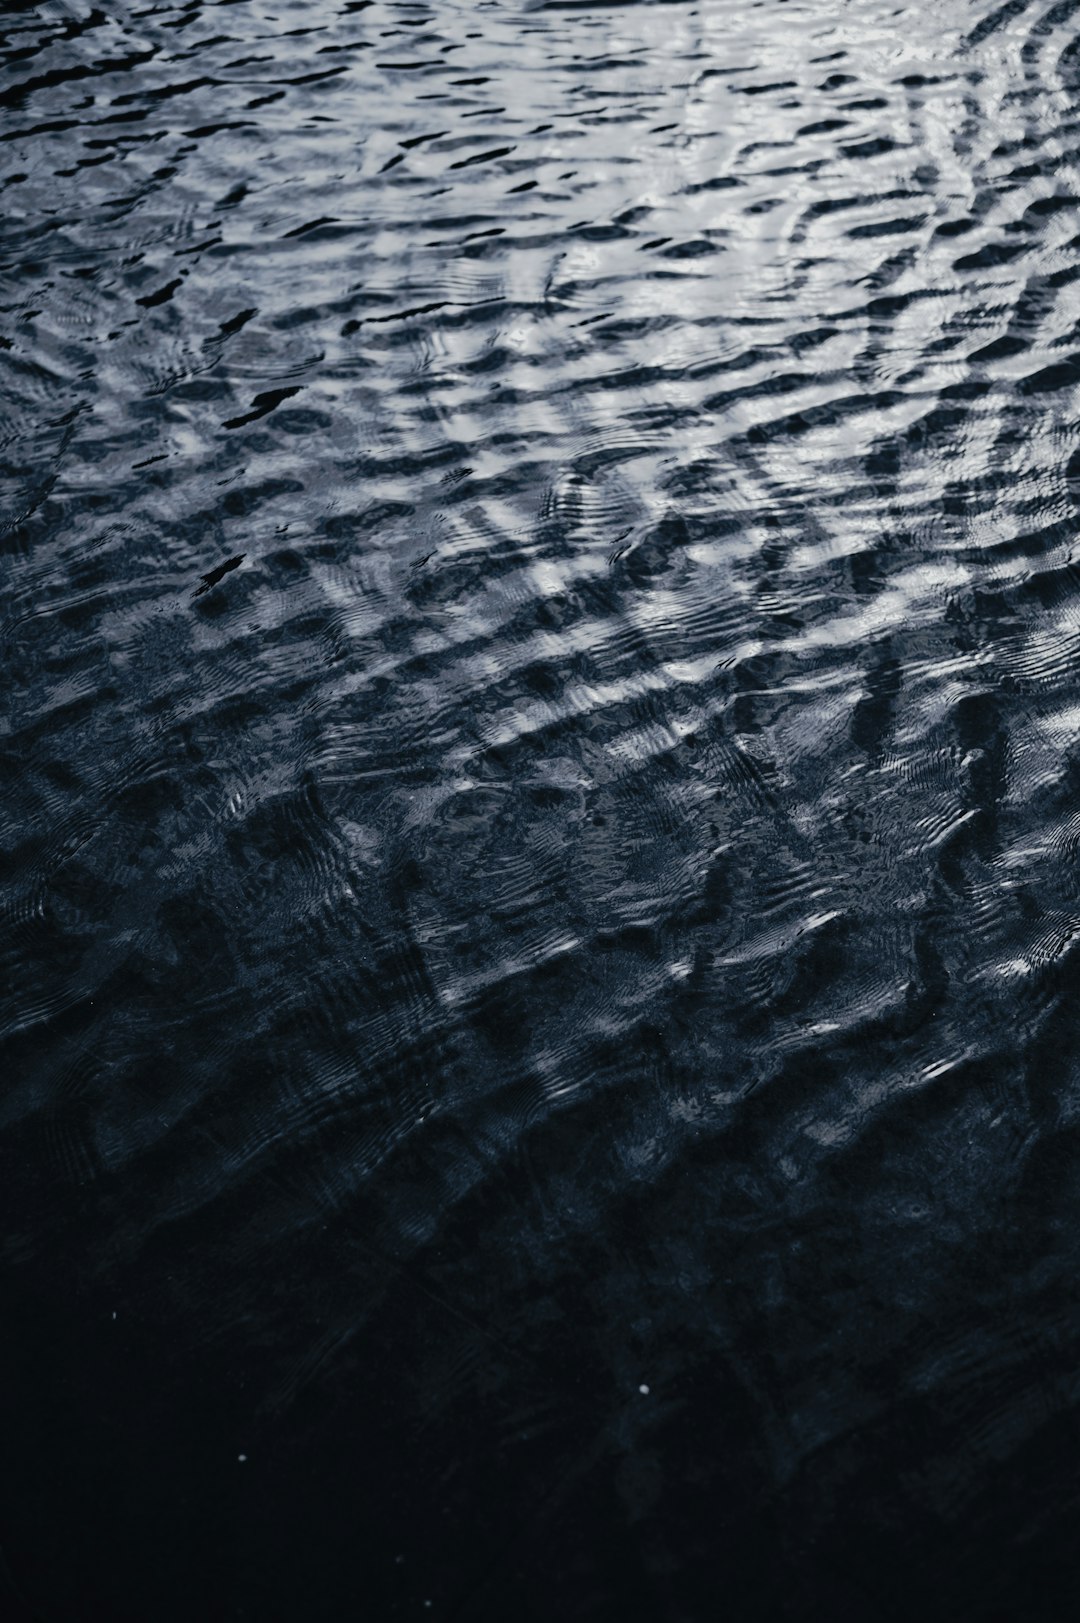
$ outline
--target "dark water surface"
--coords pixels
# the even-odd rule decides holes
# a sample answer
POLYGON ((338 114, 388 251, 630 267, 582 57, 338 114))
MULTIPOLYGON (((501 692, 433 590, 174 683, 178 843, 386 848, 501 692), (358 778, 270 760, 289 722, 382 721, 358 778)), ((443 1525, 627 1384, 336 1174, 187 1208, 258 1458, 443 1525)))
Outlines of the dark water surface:
POLYGON ((697 4, 48 0, 0 18, 0 560, 3 680, 0 1415, 6 1605, 44 1623, 367 1623, 432 1616, 472 1623, 1070 1618, 1080 1600, 1080 584, 1074 487, 1080 489, 1080 2, 702 0, 697 4))

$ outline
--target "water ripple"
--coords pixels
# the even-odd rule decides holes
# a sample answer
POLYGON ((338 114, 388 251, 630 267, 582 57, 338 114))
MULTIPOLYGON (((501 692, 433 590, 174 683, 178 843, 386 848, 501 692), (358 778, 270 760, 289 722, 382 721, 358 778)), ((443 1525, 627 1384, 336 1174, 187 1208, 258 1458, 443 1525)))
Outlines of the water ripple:
POLYGON ((855 5, 337 0, 126 4, 10 7, 0 23, 0 563, 4 659, 0 1156, 12 1198, 6 1424, 20 1496, 0 1513, 0 1590, 45 1617, 703 1618, 721 1595, 740 1618, 1062 1617, 1077 1591, 1074 1557, 1076 1013, 1080 606, 1077 566, 1078 0, 855 5))

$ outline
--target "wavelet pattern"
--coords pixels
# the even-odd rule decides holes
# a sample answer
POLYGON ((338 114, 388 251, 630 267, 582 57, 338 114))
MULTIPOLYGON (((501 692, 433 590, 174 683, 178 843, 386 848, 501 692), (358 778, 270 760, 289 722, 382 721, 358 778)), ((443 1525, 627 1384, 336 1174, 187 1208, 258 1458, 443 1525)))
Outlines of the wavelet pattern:
POLYGON ((8 1193, 5 1402, 14 1460, 0 1527, 13 1595, 43 1619, 653 1619, 1054 1619, 1079 1587, 1077 1474, 1080 851, 1080 436, 1080 0, 537 2, 71 1, 0 18, 0 615, 5 683, 0 821, 0 1176, 8 1193))

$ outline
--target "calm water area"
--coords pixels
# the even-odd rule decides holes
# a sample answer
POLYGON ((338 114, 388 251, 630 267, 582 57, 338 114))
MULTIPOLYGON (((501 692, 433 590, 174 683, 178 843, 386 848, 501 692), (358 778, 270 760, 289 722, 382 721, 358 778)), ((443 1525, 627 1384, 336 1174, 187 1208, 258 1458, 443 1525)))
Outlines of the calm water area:
POLYGON ((1080 1604, 1080 0, 471 0, 7 0, 0 21, 0 1610, 27 1623, 1059 1623, 1080 1604))

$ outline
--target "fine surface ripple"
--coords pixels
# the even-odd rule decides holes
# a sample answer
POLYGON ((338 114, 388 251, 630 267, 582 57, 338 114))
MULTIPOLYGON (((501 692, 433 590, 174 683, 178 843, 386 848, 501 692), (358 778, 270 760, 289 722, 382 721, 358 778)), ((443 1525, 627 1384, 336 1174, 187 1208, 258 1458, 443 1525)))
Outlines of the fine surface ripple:
POLYGON ((395 4, 393 0, 50 0, 0 17, 0 611, 4 684, 0 826, 0 1178, 6 1193, 0 1593, 48 1623, 447 1618, 469 1623, 1065 1618, 1080 1599, 1076 1417, 1080 1400, 1080 876, 1080 429, 1080 0, 883 4, 876 0, 395 4))

